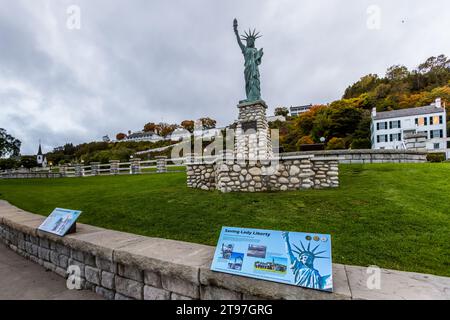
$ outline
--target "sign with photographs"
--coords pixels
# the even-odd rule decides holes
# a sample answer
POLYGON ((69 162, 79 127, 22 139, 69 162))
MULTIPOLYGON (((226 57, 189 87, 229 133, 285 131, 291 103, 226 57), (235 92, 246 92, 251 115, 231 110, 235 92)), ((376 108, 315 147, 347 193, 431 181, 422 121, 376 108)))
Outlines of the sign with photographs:
POLYGON ((40 226, 38 229, 47 232, 60 236, 64 236, 72 227, 78 218, 82 211, 72 210, 68 209, 56 208, 47 218, 40 226))
POLYGON ((330 235, 322 234, 253 229, 229 227, 223 227, 216 248, 211 270, 293 285, 314 289, 332 292, 333 288, 332 272, 331 239, 330 235))

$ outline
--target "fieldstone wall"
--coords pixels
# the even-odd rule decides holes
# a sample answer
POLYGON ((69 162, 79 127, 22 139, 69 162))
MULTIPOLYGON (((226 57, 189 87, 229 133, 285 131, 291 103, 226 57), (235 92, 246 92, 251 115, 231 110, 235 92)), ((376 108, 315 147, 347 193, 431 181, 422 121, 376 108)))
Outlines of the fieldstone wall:
POLYGON ((338 159, 326 158, 315 159, 311 156, 295 156, 270 161, 233 160, 226 160, 214 164, 192 163, 187 165, 187 186, 193 188, 198 188, 204 190, 212 190, 216 189, 222 192, 251 192, 274 191, 283 191, 316 188, 339 187, 338 166, 338 159))
POLYGON ((215 177, 216 177, 215 169, 213 164, 204 164, 200 163, 196 164, 187 164, 187 186, 191 188, 196 188, 204 190, 212 190, 216 189, 216 181, 215 177))
POLYGON ((320 188, 339 187, 339 162, 336 158, 335 160, 330 160, 330 158, 326 158, 314 157, 312 160, 312 169, 314 172, 313 180, 314 178, 314 188, 320 188))

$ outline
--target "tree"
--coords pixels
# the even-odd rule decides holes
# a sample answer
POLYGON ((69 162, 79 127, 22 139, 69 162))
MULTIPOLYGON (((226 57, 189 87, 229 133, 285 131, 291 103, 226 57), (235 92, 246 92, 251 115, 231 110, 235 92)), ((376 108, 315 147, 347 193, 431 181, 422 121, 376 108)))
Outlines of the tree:
POLYGON ((199 121, 201 121, 203 130, 212 129, 216 127, 216 120, 212 119, 208 117, 204 117, 206 118, 200 118, 199 121))
POLYGON ((393 66, 392 66, 387 69, 386 76, 387 79, 393 81, 401 81, 407 78, 409 75, 410 74, 407 68, 407 67, 400 65, 395 65, 393 66))
POLYGON ((128 136, 124 133, 119 133, 116 135, 116 139, 119 141, 123 140, 128 136))
POLYGON ((0 128, 0 159, 1 157, 10 156, 15 156, 19 155, 20 151, 21 141, 8 134, 6 130, 2 128, 0 128))
POLYGON ((37 167, 38 165, 36 158, 37 157, 31 156, 22 156, 20 160, 19 165, 25 167, 23 168, 28 168, 28 169, 37 167))
POLYGON ((165 137, 171 134, 174 130, 178 128, 178 125, 175 124, 159 123, 156 128, 157 131, 160 136, 165 137))
POLYGON ((185 120, 181 122, 181 127, 188 131, 192 133, 194 130, 195 122, 192 120, 185 120))
POLYGON ((146 124, 145 123, 143 130, 145 132, 155 132, 157 125, 155 124, 156 123, 150 122, 146 124))
POLYGON ((289 115, 289 111, 288 108, 284 107, 279 107, 275 108, 275 110, 274 115, 277 116, 282 116, 287 117, 289 115))
POLYGON ((343 138, 339 138, 335 137, 331 139, 330 140, 327 144, 326 149, 328 150, 332 150, 345 149, 345 141, 343 138))

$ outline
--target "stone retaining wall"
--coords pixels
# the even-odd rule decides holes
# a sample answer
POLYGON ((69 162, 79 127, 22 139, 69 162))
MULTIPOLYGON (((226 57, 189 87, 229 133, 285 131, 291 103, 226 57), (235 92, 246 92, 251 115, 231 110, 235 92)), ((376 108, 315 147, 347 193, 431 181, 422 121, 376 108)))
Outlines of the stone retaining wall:
MULTIPOLYGON (((228 299, 237 300, 246 299, 350 299, 349 291, 345 284, 335 283, 335 293, 327 293, 286 285, 209 271, 215 248, 209 246, 163 239, 145 237, 81 224, 77 224, 77 232, 61 238, 36 229, 43 222, 44 217, 25 212, 0 200, 0 241, 19 254, 34 262, 39 264, 63 277, 67 277, 68 266, 79 266, 82 289, 92 290, 108 299, 190 300, 195 299, 228 299)), ((336 275, 343 272, 343 268, 337 265, 334 271, 336 275)))
POLYGON ((187 186, 193 188, 198 188, 204 190, 212 190, 216 189, 225 192, 252 192, 297 190, 301 189, 339 187, 339 177, 338 160, 331 158, 316 158, 308 156, 283 157, 275 162, 271 161, 226 160, 220 163, 215 164, 197 163, 187 164, 187 186))
POLYGON ((419 163, 426 162, 427 152, 419 151, 395 150, 325 150, 323 151, 309 151, 301 152, 283 153, 282 156, 294 156, 313 155, 316 157, 327 158, 329 157, 338 159, 339 163, 350 164, 373 163, 419 163))
POLYGON ((441 299, 450 300, 450 278, 431 275, 380 269, 380 289, 369 289, 366 284, 371 274, 363 267, 333 264, 333 278, 334 292, 330 293, 277 283, 243 277, 211 271, 210 267, 215 247, 164 239, 152 238, 105 229, 82 224, 78 224, 76 233, 61 237, 38 231, 38 226, 44 221, 44 217, 26 212, 10 205, 5 201, 0 200, 0 242, 24 257, 65 278, 69 266, 79 266, 82 288, 94 291, 108 299, 128 300, 133 299, 191 300, 195 299, 212 300, 307 299, 441 299))

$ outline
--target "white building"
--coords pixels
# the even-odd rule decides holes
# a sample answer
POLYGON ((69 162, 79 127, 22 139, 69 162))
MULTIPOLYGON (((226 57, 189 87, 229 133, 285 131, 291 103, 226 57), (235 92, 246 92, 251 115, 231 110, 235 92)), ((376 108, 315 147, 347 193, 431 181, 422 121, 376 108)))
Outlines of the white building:
POLYGON ((310 105, 296 106, 291 106, 290 108, 290 112, 291 116, 297 116, 303 113, 307 112, 311 109, 312 105, 313 104, 308 104, 310 105))
POLYGON ((276 116, 269 116, 265 118, 267 118, 267 122, 273 122, 277 121, 284 122, 286 121, 286 118, 284 116, 280 115, 276 116))
POLYGON ((140 131, 138 132, 131 133, 126 137, 125 141, 133 141, 137 142, 144 141, 155 142, 159 141, 164 140, 164 138, 153 132, 148 132, 140 131))
POLYGON ((187 130, 183 128, 176 128, 170 135, 169 137, 171 141, 180 141, 184 139, 182 138, 187 138, 191 136, 191 133, 187 130))
POLYGON ((433 152, 445 152, 448 159, 450 156, 450 151, 448 148, 448 143, 446 123, 446 113, 445 106, 442 106, 440 97, 434 103, 428 106, 383 112, 376 112, 376 109, 372 110, 371 139, 372 145, 372 149, 406 149, 404 138, 406 134, 425 133, 427 137, 426 144, 426 149, 433 152))

